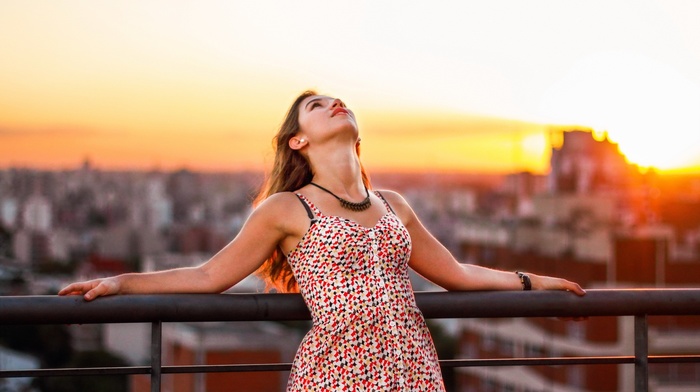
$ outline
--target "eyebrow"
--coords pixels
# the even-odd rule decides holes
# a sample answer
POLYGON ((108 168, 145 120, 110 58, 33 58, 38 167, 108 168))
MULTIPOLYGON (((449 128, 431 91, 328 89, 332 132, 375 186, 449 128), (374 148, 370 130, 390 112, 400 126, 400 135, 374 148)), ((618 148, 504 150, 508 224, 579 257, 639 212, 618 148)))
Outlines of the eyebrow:
POLYGON ((317 97, 315 98, 314 98, 307 102, 307 104, 305 106, 305 111, 308 107, 308 105, 314 102, 322 99, 322 97, 317 97))

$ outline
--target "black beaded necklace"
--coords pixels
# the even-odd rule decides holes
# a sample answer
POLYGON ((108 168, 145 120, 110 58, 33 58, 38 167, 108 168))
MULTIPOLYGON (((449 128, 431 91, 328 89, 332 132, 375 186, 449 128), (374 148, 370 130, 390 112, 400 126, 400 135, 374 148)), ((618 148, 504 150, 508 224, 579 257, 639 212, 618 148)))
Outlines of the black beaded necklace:
POLYGON ((355 203, 356 202, 351 202, 339 197, 329 190, 313 182, 310 183, 310 184, 317 187, 322 190, 330 194, 336 198, 340 203, 343 208, 350 210, 359 212, 367 209, 371 206, 370 195, 365 185, 365 191, 367 195, 365 199, 361 202, 355 203))

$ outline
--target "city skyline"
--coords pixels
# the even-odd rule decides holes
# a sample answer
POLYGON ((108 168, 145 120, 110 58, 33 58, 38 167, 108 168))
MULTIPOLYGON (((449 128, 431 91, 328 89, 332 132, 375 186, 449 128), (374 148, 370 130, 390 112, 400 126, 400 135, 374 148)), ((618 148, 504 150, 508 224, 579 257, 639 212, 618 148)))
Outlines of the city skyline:
POLYGON ((633 163, 673 171, 700 172, 700 52, 700 30, 693 18, 700 13, 699 3, 679 1, 597 2, 516 1, 414 3, 358 2, 349 7, 340 4, 309 1, 288 4, 271 2, 101 2, 92 4, 10 1, 0 3, 0 43, 4 58, 0 65, 0 167, 71 168, 88 159, 101 169, 189 169, 211 171, 262 170, 272 163, 271 140, 289 104, 297 94, 308 88, 343 98, 357 115, 363 140, 363 163, 372 171, 436 170, 502 173, 525 170, 543 174, 548 168, 551 127, 587 127, 608 136, 633 163))
MULTIPOLYGON (((567 132, 553 154, 550 172, 545 176, 528 173, 510 173, 489 184, 477 183, 470 174, 393 174, 373 177, 402 193, 426 228, 462 263, 555 276, 575 281, 587 289, 676 288, 695 287, 700 273, 700 183, 696 175, 686 178, 640 173, 629 167, 613 142, 596 140, 591 132, 567 132)), ((65 171, 0 170, 0 291, 4 296, 52 295, 69 282, 136 271, 145 272, 198 265, 222 249, 238 232, 251 212, 250 201, 261 180, 260 173, 213 174, 189 171, 105 172, 86 163, 83 167, 65 171)), ((470 317, 443 325, 435 335, 440 359, 587 357, 592 353, 615 356, 633 351, 639 333, 631 318, 597 317, 571 324, 544 318, 516 318, 486 319, 470 317)), ((217 323, 214 328, 172 323, 174 329, 162 329, 162 365, 187 365, 195 352, 203 352, 202 364, 237 363, 263 362, 260 355, 275 349, 290 359, 272 358, 264 362, 290 361, 306 327, 249 328, 237 321, 235 325, 217 323), (174 338, 196 330, 196 340, 174 338), (216 359, 207 355, 205 349, 216 346, 216 359), (270 341, 290 343, 267 346, 258 343, 270 341)), ((504 389, 601 390, 630 390, 635 380, 628 365, 607 364, 595 367, 520 367, 516 374, 509 370, 470 368, 444 373, 448 390, 469 390, 488 385, 504 389)), ((59 341, 68 351, 55 366, 87 366, 74 360, 89 351, 100 351, 120 362, 111 366, 140 365, 148 362, 151 331, 149 325, 121 324, 60 326, 66 332, 59 341)), ((697 319, 665 316, 648 320, 649 355, 686 355, 697 350, 697 319)), ((37 342, 44 347, 52 347, 27 327, 0 334, 9 370, 43 368, 52 350, 27 350, 24 342, 37 342)), ((675 389, 698 384, 698 366, 652 367, 647 376, 652 384, 675 389)), ((232 286, 226 293, 261 293, 264 284, 252 277, 232 286)), ((434 291, 438 288, 414 274, 411 284, 413 291, 434 291)), ((172 376, 175 384, 194 388, 206 378, 172 376)), ((149 390, 148 380, 139 376, 131 378, 131 391, 149 390)), ((233 380, 235 376, 254 383, 255 377, 246 373, 215 381, 228 385, 245 385, 233 380)), ((286 377, 262 379, 284 388, 286 377)))

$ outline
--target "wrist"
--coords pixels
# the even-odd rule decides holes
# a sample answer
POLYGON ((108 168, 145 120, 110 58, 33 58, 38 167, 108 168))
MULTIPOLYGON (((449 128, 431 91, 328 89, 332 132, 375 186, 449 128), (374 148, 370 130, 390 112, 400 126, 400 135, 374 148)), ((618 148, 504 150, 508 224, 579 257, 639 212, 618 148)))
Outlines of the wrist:
POLYGON ((113 294, 126 294, 125 290, 126 282, 125 282, 128 278, 128 274, 123 274, 115 276, 105 279, 109 282, 105 282, 110 288, 113 292, 113 294))

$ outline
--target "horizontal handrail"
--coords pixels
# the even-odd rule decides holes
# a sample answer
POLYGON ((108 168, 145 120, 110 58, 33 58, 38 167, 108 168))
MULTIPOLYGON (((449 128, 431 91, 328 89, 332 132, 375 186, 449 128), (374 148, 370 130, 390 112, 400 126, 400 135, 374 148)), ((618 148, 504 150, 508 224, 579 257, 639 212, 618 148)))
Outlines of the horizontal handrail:
MULTIPOLYGON (((296 294, 161 294, 157 295, 123 295, 100 298, 91 302, 86 302, 79 296, 0 296, 0 321, 4 324, 79 324, 102 323, 171 322, 306 320, 310 318, 309 312, 300 295, 296 294)), ((583 298, 567 292, 547 291, 420 292, 415 294, 417 304, 426 318, 491 318, 514 317, 583 317, 606 316, 661 315, 700 315, 700 289, 634 289, 606 290, 589 290, 583 298)))
MULTIPOLYGON (((439 361, 441 367, 446 368, 481 367, 537 366, 598 365, 635 364, 635 356, 597 356, 591 357, 509 358, 487 359, 456 359, 439 361)), ((0 377, 12 378, 19 377, 89 376, 126 375, 151 374, 151 366, 132 366, 130 367, 100 367, 12 370, 0 370, 0 377)), ((215 373, 226 372, 261 372, 290 371, 292 363, 266 363, 262 364, 199 365, 170 365, 161 367, 162 374, 215 373)), ((700 355, 690 355, 660 356, 650 355, 647 360, 650 364, 673 363, 700 363, 700 355)))
MULTIPOLYGON (((161 330, 163 322, 250 321, 307 320, 311 316, 299 294, 163 294, 159 295, 128 295, 105 297, 88 303, 79 296, 12 296, 0 297, 0 324, 79 324, 102 323, 152 323, 151 366, 7 370, 0 370, 0 378, 104 375, 151 374, 151 391, 161 391, 161 374, 186 373, 285 371, 290 369, 291 363, 169 366, 161 366, 162 344, 161 330)), ((591 290, 583 297, 559 291, 441 292, 416 292, 416 303, 426 318, 570 317, 619 316, 635 316, 635 356, 471 359, 440 360, 441 367, 574 365, 635 364, 635 391, 648 391, 648 363, 700 363, 700 355, 673 355, 659 356, 649 355, 647 337, 648 332, 647 315, 700 315, 700 289, 653 289, 591 290)))

